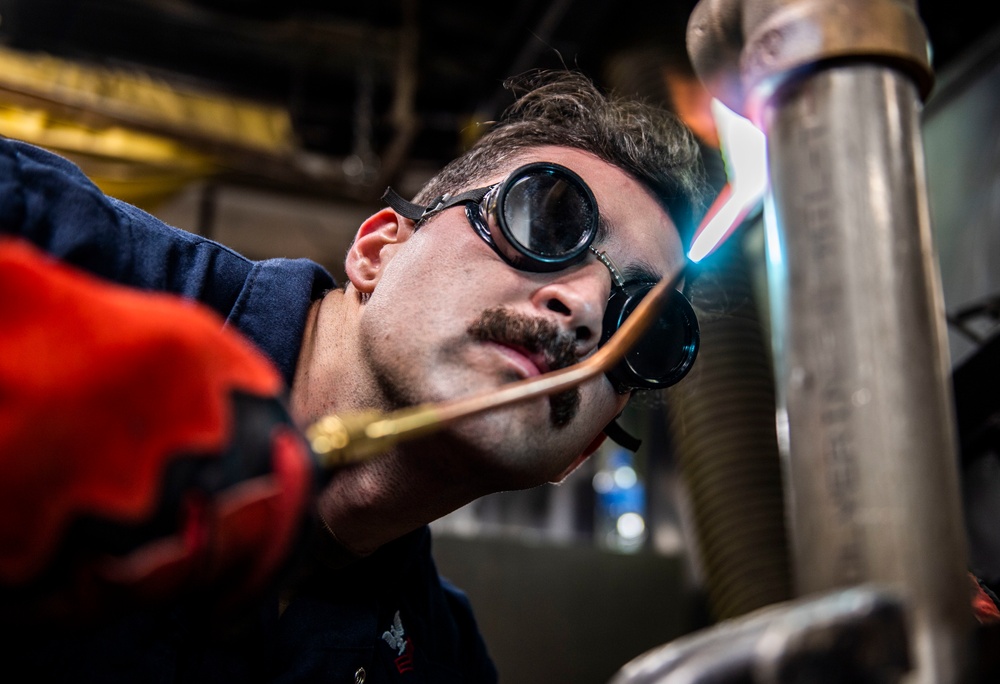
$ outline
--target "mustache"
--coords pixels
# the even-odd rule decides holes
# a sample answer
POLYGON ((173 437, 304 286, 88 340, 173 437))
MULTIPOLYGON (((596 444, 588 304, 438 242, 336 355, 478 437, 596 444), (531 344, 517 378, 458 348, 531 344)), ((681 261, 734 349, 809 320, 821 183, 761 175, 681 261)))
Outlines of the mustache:
MULTIPOLYGON (((536 318, 513 312, 502 307, 486 309, 469 327, 468 332, 475 340, 492 342, 523 349, 529 353, 543 355, 549 370, 557 370, 570 366, 579 360, 575 338, 547 319, 536 318)), ((580 399, 579 389, 575 387, 550 396, 550 421, 554 427, 564 427, 574 418, 579 409, 580 399)))

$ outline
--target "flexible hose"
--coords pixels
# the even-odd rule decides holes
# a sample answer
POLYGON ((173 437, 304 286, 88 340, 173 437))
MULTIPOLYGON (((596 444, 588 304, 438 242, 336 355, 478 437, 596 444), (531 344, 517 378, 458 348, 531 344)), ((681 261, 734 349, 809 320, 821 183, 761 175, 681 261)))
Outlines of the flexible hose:
POLYGON ((710 610, 717 619, 728 619, 792 597, 782 480, 775 429, 775 390, 766 329, 761 323, 744 245, 747 232, 745 228, 703 263, 690 286, 690 295, 700 321, 703 340, 698 360, 688 377, 670 390, 666 411, 673 438, 680 476, 689 498, 692 529, 710 610))

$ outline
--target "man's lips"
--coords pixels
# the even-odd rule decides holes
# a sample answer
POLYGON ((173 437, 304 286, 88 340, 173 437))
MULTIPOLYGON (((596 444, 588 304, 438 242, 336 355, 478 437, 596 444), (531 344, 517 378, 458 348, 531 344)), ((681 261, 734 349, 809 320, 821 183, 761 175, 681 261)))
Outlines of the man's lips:
MULTIPOLYGON (((494 349, 508 361, 510 368, 523 378, 531 378, 554 369, 564 368, 577 361, 576 341, 572 335, 560 332, 559 328, 548 319, 526 317, 500 307, 485 310, 469 327, 468 333, 486 349, 494 349)), ((575 387, 549 396, 550 412, 550 422, 554 428, 562 428, 569 424, 578 413, 580 402, 580 389, 575 387)))
POLYGON ((520 374, 527 378, 543 374, 548 372, 550 365, 544 354, 532 352, 523 347, 492 341, 484 343, 496 349, 513 365, 519 370, 520 374))

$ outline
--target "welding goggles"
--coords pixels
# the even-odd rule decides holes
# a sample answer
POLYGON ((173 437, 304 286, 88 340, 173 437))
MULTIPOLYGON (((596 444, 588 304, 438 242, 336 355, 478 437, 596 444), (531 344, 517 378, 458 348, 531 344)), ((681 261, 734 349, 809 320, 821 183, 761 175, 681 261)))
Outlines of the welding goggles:
MULTIPOLYGON (((582 179, 568 168, 550 162, 536 162, 519 167, 499 183, 457 194, 438 197, 425 207, 406 201, 389 187, 381 199, 404 217, 417 221, 454 206, 464 205, 467 218, 475 231, 505 262, 520 270, 535 272, 552 272, 576 265, 592 253, 611 271, 612 287, 603 322, 601 345, 606 343, 654 286, 655 282, 625 282, 608 257, 591 246, 598 232, 600 221, 596 198, 582 179)), ((605 373, 617 391, 623 394, 635 389, 655 389, 670 386, 684 377, 694 362, 699 344, 699 328, 694 311, 683 294, 675 290, 655 321, 617 366, 605 373)))

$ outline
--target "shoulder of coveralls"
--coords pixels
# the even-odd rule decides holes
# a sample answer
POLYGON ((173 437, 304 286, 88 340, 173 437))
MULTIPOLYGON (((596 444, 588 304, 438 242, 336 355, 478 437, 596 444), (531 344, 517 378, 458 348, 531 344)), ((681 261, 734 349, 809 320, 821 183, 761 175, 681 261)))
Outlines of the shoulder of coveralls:
POLYGON ((273 259, 257 263, 212 240, 168 225, 143 210, 105 195, 72 161, 29 143, 0 138, 0 231, 21 236, 57 258, 114 282, 150 290, 174 293, 206 304, 243 332, 277 363, 288 382, 294 369, 308 304, 334 285, 332 277, 320 265, 305 259, 273 259))
POLYGON ((16 234, 63 261, 115 282, 151 290, 171 292, 203 301, 222 313, 234 302, 238 292, 232 290, 233 284, 249 275, 252 262, 231 250, 195 234, 167 225, 146 212, 106 195, 71 161, 39 147, 13 140, 0 140, 0 224, 4 232, 16 234))

